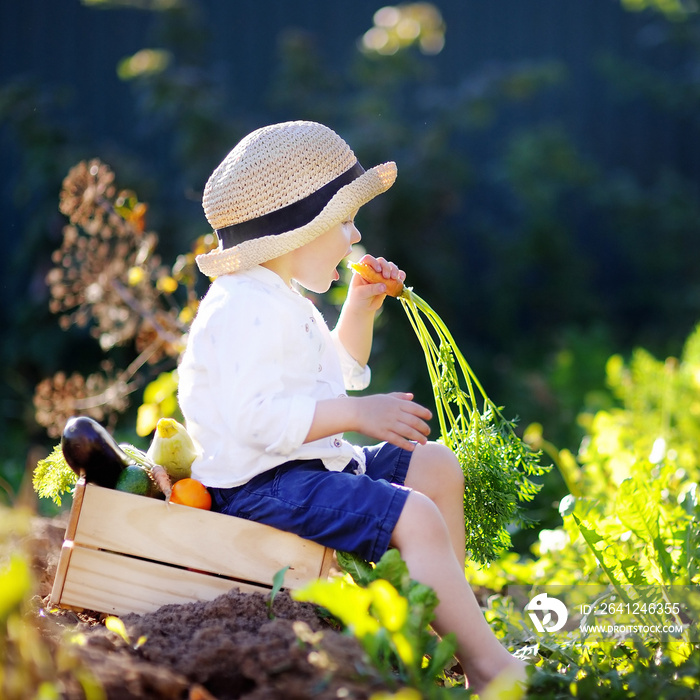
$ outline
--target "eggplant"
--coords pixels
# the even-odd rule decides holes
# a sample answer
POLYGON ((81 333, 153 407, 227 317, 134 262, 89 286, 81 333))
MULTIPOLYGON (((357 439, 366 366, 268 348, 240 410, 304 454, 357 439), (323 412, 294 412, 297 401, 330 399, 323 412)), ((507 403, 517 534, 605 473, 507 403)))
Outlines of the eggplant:
POLYGON ((123 470, 133 462, 103 426, 93 419, 86 416, 71 417, 66 424, 62 435, 61 446, 64 457, 68 465, 80 476, 83 472, 87 481, 109 488, 114 488, 123 470))

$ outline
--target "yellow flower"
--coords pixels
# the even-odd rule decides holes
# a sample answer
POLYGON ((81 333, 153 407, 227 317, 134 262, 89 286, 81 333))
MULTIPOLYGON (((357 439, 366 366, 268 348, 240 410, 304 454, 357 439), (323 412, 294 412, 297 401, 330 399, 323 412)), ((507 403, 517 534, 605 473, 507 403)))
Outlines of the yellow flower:
POLYGON ((178 289, 178 285, 177 281, 173 277, 169 276, 165 276, 158 279, 157 283, 157 287, 159 291, 167 293, 173 293, 178 289))
POLYGON ((143 281, 145 277, 145 273, 142 267, 135 266, 128 269, 128 284, 131 286, 137 286, 143 281))

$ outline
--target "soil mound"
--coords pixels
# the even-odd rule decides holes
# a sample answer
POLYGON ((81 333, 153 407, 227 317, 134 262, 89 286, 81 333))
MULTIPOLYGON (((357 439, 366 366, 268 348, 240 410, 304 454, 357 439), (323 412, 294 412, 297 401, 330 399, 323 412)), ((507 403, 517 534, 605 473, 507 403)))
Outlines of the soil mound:
MULTIPOLYGON (((211 601, 165 606, 150 614, 123 616, 127 639, 107 629, 98 613, 62 611, 49 612, 40 604, 36 610, 47 623, 46 635, 55 649, 69 644, 80 662, 103 689, 108 700, 230 700, 240 698, 246 700, 320 698, 367 698, 386 687, 366 664, 363 652, 357 640, 342 634, 311 605, 295 601, 284 591, 278 594, 270 606, 268 596, 259 593, 247 594, 235 589, 211 601), (78 645, 67 640, 77 635, 82 639, 78 645)), ((38 579, 41 602, 46 606, 66 523, 38 519, 29 545, 38 579)), ((80 684, 73 673, 64 680, 64 695, 71 700, 85 698, 85 677, 80 684)))

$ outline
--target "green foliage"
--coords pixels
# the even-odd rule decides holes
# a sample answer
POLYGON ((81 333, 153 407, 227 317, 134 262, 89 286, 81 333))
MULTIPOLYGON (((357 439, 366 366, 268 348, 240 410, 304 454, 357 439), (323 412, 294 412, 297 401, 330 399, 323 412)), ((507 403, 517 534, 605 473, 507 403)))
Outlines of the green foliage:
POLYGON ((68 641, 55 647, 47 641, 43 631, 50 622, 45 616, 39 616, 34 608, 35 583, 29 554, 19 545, 19 539, 29 532, 31 525, 31 515, 28 511, 0 507, 0 696, 5 700, 22 700, 28 698, 52 699, 62 697, 61 691, 69 685, 66 681, 71 680, 70 686, 82 689, 86 700, 105 700, 104 693, 91 674, 77 658, 72 644, 68 641))
POLYGON ((513 422, 507 421, 485 392, 474 372, 460 351, 444 322, 430 306, 408 287, 399 298, 423 349, 432 385, 442 440, 458 458, 465 477, 464 506, 468 554, 477 562, 486 564, 510 547, 511 541, 507 528, 515 521, 523 522, 520 502, 532 500, 539 487, 529 477, 547 472, 539 463, 540 454, 534 451, 516 435, 513 422))
POLYGON ((118 617, 110 615, 105 618, 104 623, 106 628, 121 638, 127 646, 131 646, 134 650, 138 650, 147 640, 147 637, 143 635, 139 637, 137 641, 133 643, 122 620, 118 617))
POLYGON ((508 598, 494 597, 489 602, 485 615, 491 626, 504 643, 537 650, 528 678, 527 698, 533 700, 549 700, 572 697, 657 700, 661 697, 691 700, 697 697, 700 684, 700 652, 697 645, 690 645, 672 638, 660 640, 646 639, 638 635, 631 635, 622 639, 617 637, 584 638, 576 632, 560 633, 556 637, 534 633, 522 614, 508 598))
MULTIPOLYGON (((258 88, 264 107, 255 109, 226 93, 225 74, 209 63, 206 13, 197 2, 95 2, 100 7, 138 6, 152 11, 148 44, 123 60, 121 75, 133 89, 133 109, 125 109, 135 143, 108 156, 131 187, 143 188, 153 206, 153 219, 165 234, 164 259, 173 256, 202 231, 201 212, 181 215, 182 192, 197 192, 222 153, 254 124, 286 118, 317 118, 332 125, 352 143, 362 163, 395 157, 402 173, 388 198, 362 211, 360 224, 371 249, 397 260, 429 299, 443 298, 444 315, 462 343, 468 338, 470 358, 500 401, 517 409, 525 424, 537 419, 556 442, 571 447, 579 436, 568 413, 581 394, 575 376, 565 385, 547 370, 562 352, 576 353, 574 368, 586 363, 586 350, 570 338, 573 331, 585 336, 596 322, 609 334, 612 347, 626 350, 630 332, 646 334, 642 341, 655 350, 685 333, 690 314, 695 314, 694 270, 697 203, 695 182, 675 172, 679 163, 653 163, 650 178, 599 163, 575 124, 549 121, 550 107, 570 98, 570 69, 563 61, 517 61, 472 65, 447 84, 439 61, 409 46, 389 55, 367 50, 352 52, 347 63, 320 54, 311 34, 287 29, 280 38, 274 81, 258 88), (138 148, 157 141, 161 177, 155 194, 152 158, 138 148)), ((20 145, 15 194, 31 221, 23 233, 19 264, 12 264, 17 313, 9 327, 3 366, 10 368, 3 389, 16 407, 7 423, 25 435, 35 433, 27 400, 36 377, 50 374, 64 363, 85 372, 101 361, 75 329, 61 336, 43 304, 30 307, 25 287, 40 260, 46 261, 59 223, 54 201, 64 173, 85 152, 107 153, 105 146, 60 127, 71 93, 17 80, 0 90, 0 119, 20 145), (57 349, 47 357, 47 344, 57 349)), ((687 7, 687 23, 667 23, 656 17, 653 31, 661 51, 680 46, 689 60, 679 62, 680 80, 666 65, 655 71, 640 70, 655 53, 654 41, 640 45, 631 66, 609 55, 600 66, 612 94, 600 94, 601 109, 623 96, 669 107, 660 128, 677 134, 677 116, 697 123, 697 16, 688 3, 639 1, 629 6, 687 7)), ((420 398, 430 392, 416 359, 382 352, 390 344, 380 326, 373 365, 376 384, 395 385, 397 376, 420 398)), ((136 353, 126 346, 114 360, 126 367, 136 353)), ((583 50, 576 54, 576 75, 590 60, 583 50)), ((397 17, 413 10, 403 4, 393 9, 397 17)), ((387 327, 394 312, 388 310, 382 323, 387 327)), ((407 341, 400 330, 392 341, 407 341)))
POLYGON ((325 608, 341 622, 345 628, 359 639, 373 666, 391 686, 407 686, 421 691, 421 697, 434 699, 465 696, 465 689, 438 684, 446 665, 452 660, 456 645, 451 634, 441 640, 429 629, 438 601, 433 589, 411 580, 406 566, 397 550, 389 550, 374 567, 353 555, 338 551, 338 561, 341 567, 353 577, 354 584, 345 578, 314 582, 292 594, 295 599, 312 602, 325 608))
POLYGON ((53 448, 49 456, 38 462, 33 474, 33 488, 40 497, 51 499, 56 505, 61 506, 62 496, 67 492, 72 492, 78 477, 65 460, 60 443, 53 448))
POLYGON ((697 13, 698 9, 697 4, 692 0, 621 0, 622 6, 628 10, 638 12, 648 9, 652 9, 665 15, 671 20, 678 21, 686 19, 693 13, 697 13))
POLYGON ((587 494, 613 496, 624 479, 633 476, 657 479, 661 472, 673 472, 670 483, 687 485, 700 479, 700 400, 697 395, 700 384, 700 325, 688 339, 680 359, 670 358, 660 362, 644 349, 635 350, 628 365, 619 355, 612 356, 607 363, 607 384, 621 406, 597 412, 594 416, 582 416, 590 436, 583 445, 579 457, 584 469, 584 489, 587 494))
POLYGON ((273 577, 272 586, 267 603, 268 609, 268 615, 272 620, 274 616, 273 611, 274 600, 281 589, 283 585, 285 575, 290 566, 286 566, 275 573, 273 577))
POLYGON ((144 390, 142 404, 138 407, 136 426, 136 433, 140 436, 146 436, 151 434, 155 428, 160 418, 167 417, 180 416, 179 407, 177 401, 177 391, 178 383, 176 369, 169 372, 163 372, 146 386, 144 390))
MULTIPOLYGON (((361 212, 363 234, 374 250, 398 261, 428 298, 444 298, 444 315, 460 339, 468 336, 471 357, 497 379, 495 394, 529 420, 540 420, 545 429, 530 429, 531 444, 553 458, 573 499, 563 501, 562 521, 540 532, 529 558, 507 553, 489 568, 469 570, 472 581, 500 591, 505 585, 589 582, 621 587, 628 581, 655 581, 663 585, 698 581, 698 333, 691 338, 680 360, 656 361, 651 352, 637 351, 628 363, 616 356, 607 363, 608 381, 619 406, 594 389, 601 356, 641 341, 655 352, 667 352, 697 316, 698 203, 696 182, 676 172, 683 162, 651 162, 648 176, 592 161, 589 147, 569 124, 529 123, 526 109, 549 91, 559 100, 568 79, 566 66, 558 62, 514 63, 471 68, 451 86, 440 84, 435 63, 409 50, 386 56, 361 54, 340 70, 315 52, 312 37, 291 31, 282 39, 276 86, 264 86, 270 111, 254 119, 313 118, 328 122, 348 138, 365 164, 392 157, 399 161, 401 174, 390 196, 361 212), (582 427, 587 432, 577 459, 568 449, 557 450, 543 436, 574 449, 582 427), (576 427, 573 414, 585 403, 589 411, 576 427)), ((82 370, 100 361, 80 333, 62 334, 26 293, 60 226, 54 200, 65 171, 87 150, 100 152, 100 146, 56 126, 68 94, 15 80, 0 90, 0 121, 11 128, 21 154, 13 195, 29 215, 7 276, 14 313, 5 329, 3 397, 10 410, 2 429, 3 446, 17 456, 0 464, 0 471, 14 486, 21 478, 28 438, 36 433, 27 401, 33 381, 68 361, 82 370), (5 435, 9 425, 20 438, 5 435)), ((123 77, 131 79, 139 109, 130 131, 167 140, 162 199, 180 201, 183 189, 196 189, 253 117, 236 99, 236 112, 202 56, 203 25, 195 3, 121 0, 94 4, 165 9, 159 20, 161 55, 135 53, 124 62, 123 77), (142 57, 164 59, 149 64, 159 70, 136 70, 142 57)), ((669 641, 650 639, 551 642, 538 638, 541 654, 531 680, 530 697, 697 697, 700 668, 696 648, 685 658, 669 641)), ((682 23, 654 22, 634 51, 654 54, 683 41, 684 53, 671 72, 604 56, 597 64, 614 97, 600 94, 600 108, 618 112, 615 99, 633 98, 635 110, 653 105, 666 113, 656 137, 682 130, 691 143, 698 125, 698 40, 696 3, 673 0, 620 0, 627 10, 655 9, 682 23)), ((394 312, 388 308, 379 320, 373 365, 376 386, 394 386, 398 377, 419 393, 431 391, 420 358, 393 351, 412 342, 395 322, 389 340, 385 331, 394 312)), ((518 625, 518 613, 506 597, 493 598, 487 617, 510 646, 532 642, 532 632, 518 625)), ((164 228, 173 251, 202 231, 177 212, 164 228)), ((140 179, 152 164, 121 156, 129 180, 140 179)), ((15 656, 13 668, 25 694, 36 688, 15 656)), ((563 495, 546 483, 544 509, 563 495)), ((485 473, 485 483, 500 490, 502 473, 485 473)), ((116 360, 128 365, 137 353, 127 346, 116 360)), ((373 575, 357 563, 356 575, 373 575)))
POLYGON ((528 697, 544 698, 567 692, 587 697, 594 687, 606 697, 660 697, 687 698, 697 697, 700 654, 696 628, 700 607, 692 595, 700 593, 700 505, 698 501, 700 426, 697 392, 700 373, 700 325, 688 339, 680 359, 656 360, 649 352, 637 349, 628 363, 613 355, 608 362, 608 384, 619 406, 581 417, 588 431, 575 464, 570 454, 555 459, 556 464, 567 463, 567 482, 574 484, 577 495, 564 498, 559 506, 564 525, 556 530, 542 530, 530 558, 509 554, 486 570, 470 570, 471 583, 497 590, 520 584, 534 591, 553 584, 575 592, 577 588, 591 583, 623 603, 638 604, 640 614, 630 619, 618 618, 615 623, 635 622, 649 629, 620 639, 613 637, 594 638, 573 632, 554 637, 535 633, 509 597, 492 599, 486 616, 503 639, 513 646, 534 645, 540 650, 528 697), (673 637, 660 631, 660 625, 689 620, 647 604, 672 600, 679 590, 687 590, 691 627, 673 637))
MULTIPOLYGON (((144 47, 132 55, 124 58, 116 68, 119 77, 132 85, 137 122, 133 128, 142 130, 149 138, 158 138, 167 133, 170 176, 180 196, 187 190, 200 191, 213 166, 243 134, 241 128, 228 109, 220 72, 205 62, 210 36, 201 4, 195 1, 147 0, 157 12, 152 47, 144 47)), ((181 225, 176 227, 180 232, 179 242, 182 247, 193 237, 191 232, 185 233, 181 225)))

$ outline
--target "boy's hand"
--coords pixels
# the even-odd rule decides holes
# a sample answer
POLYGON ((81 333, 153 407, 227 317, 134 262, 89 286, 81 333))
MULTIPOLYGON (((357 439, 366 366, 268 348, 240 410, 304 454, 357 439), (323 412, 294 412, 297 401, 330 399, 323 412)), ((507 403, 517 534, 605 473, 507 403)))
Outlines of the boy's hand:
POLYGON ((410 451, 415 448, 415 443, 425 444, 430 431, 427 421, 432 417, 432 413, 426 408, 413 401, 413 394, 397 392, 393 393, 357 397, 358 406, 357 417, 358 422, 356 431, 381 441, 385 441, 410 451))
MULTIPOLYGON (((370 355, 373 333, 373 325, 377 311, 381 306, 386 296, 387 289, 384 283, 372 283, 365 281, 359 274, 353 274, 349 287, 347 296, 336 327, 341 344, 360 365, 366 365, 370 355)), ((366 254, 360 261, 374 268, 384 279, 405 280, 405 273, 395 265, 382 258, 377 258, 366 254)))
MULTIPOLYGON (((382 283, 372 283, 365 281, 359 274, 353 274, 349 287, 347 301, 357 312, 362 310, 376 312, 381 306, 386 296, 386 286, 382 283)), ((366 255, 359 261, 370 265, 386 279, 393 279, 403 282, 407 275, 393 263, 382 257, 376 258, 370 255, 366 255)))

